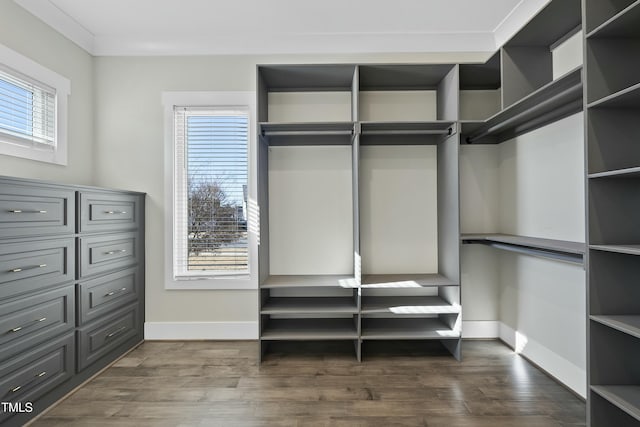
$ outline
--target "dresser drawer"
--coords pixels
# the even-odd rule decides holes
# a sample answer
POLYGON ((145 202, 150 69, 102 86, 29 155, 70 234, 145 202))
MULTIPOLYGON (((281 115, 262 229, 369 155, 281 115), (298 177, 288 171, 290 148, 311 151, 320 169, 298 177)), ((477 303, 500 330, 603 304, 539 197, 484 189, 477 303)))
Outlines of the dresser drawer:
POLYGON ((78 371, 81 371, 125 342, 139 334, 139 309, 136 303, 111 314, 93 323, 78 330, 78 371))
POLYGON ((9 297, 74 280, 75 270, 74 258, 75 250, 75 243, 73 238, 59 239, 14 243, 3 243, 0 247, 0 300, 9 297))
MULTIPOLYGON (((70 333, 60 338, 53 340, 38 348, 20 355, 0 364, 0 401, 5 402, 29 402, 37 399, 71 377, 74 371, 74 335, 70 333)), ((0 411, 0 423, 6 419, 10 414, 0 411)))
POLYGON ((65 287, 42 292, 17 299, 12 299, 0 305, 0 360, 4 360, 28 349, 50 338, 75 328, 75 288, 72 284, 65 287))
POLYGON ((34 186, 9 184, 0 180, 0 238, 71 233, 75 233, 75 191, 69 190, 34 186))
POLYGON ((79 238, 80 254, 80 277, 85 277, 96 274, 107 272, 134 265, 139 261, 140 255, 140 245, 138 233, 132 232, 130 233, 120 233, 108 235, 83 237, 79 238))
POLYGON ((97 192, 79 192, 79 198, 80 214, 79 231, 84 233, 88 232, 111 231, 118 230, 135 229, 139 227, 141 215, 141 209, 140 196, 128 194, 113 194, 97 192))
POLYGON ((140 272, 139 268, 132 268, 82 282, 78 285, 79 293, 79 324, 83 325, 95 319, 136 300, 139 294, 139 289, 141 281, 140 272))

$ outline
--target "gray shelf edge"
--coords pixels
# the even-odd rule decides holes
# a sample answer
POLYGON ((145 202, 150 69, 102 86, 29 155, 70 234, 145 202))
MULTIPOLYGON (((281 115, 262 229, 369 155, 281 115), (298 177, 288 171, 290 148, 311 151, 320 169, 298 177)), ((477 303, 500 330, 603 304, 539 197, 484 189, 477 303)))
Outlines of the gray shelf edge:
MULTIPOLYGON (((640 338, 640 327, 632 325, 628 323, 615 319, 618 317, 631 317, 632 315, 625 316, 619 315, 590 315, 591 320, 616 330, 625 334, 630 335, 636 338, 640 338)), ((640 315, 634 316, 640 320, 640 315)))
POLYGON ((435 281, 431 284, 420 285, 423 287, 445 287, 449 286, 458 287, 460 284, 438 273, 417 273, 415 274, 363 274, 361 280, 361 288, 366 289, 384 288, 384 286, 375 286, 378 285, 382 285, 386 283, 396 282, 400 279, 405 279, 401 281, 411 280, 416 281, 427 281, 431 278, 422 278, 419 276, 434 276, 435 281), (389 279, 387 282, 383 281, 369 282, 370 277, 383 277, 388 275, 389 279), (392 278, 396 278, 396 280, 392 280, 392 278))
POLYGON ((640 406, 635 405, 618 393, 612 390, 612 388, 623 387, 633 391, 637 394, 636 398, 640 401, 640 386, 605 386, 591 385, 590 389, 601 397, 620 409, 640 422, 640 406))
POLYGON ((589 249, 591 249, 606 252, 617 253, 636 256, 640 255, 640 245, 634 245, 639 247, 633 247, 630 245, 589 245, 589 249))
MULTIPOLYGON (((640 92, 640 82, 630 86, 608 95, 597 100, 591 102, 586 105, 587 108, 597 108, 602 107, 606 108, 608 103, 609 103, 634 92, 640 92)), ((638 93, 638 97, 640 98, 640 93, 638 93)))
POLYGON ((342 314, 358 314, 358 307, 356 301, 349 297, 272 297, 260 308, 260 314, 342 314), (288 300, 295 300, 290 304, 281 304, 279 303, 288 300), (319 301, 324 304, 315 303, 315 307, 313 301, 319 301), (299 301, 304 299, 307 303, 299 301), (327 299, 335 300, 330 302, 327 299), (273 301, 274 299, 279 301, 273 301))
POLYGON ((368 336, 364 334, 359 338, 363 341, 367 340, 374 341, 393 340, 404 341, 402 340, 411 341, 429 341, 452 340, 457 340, 461 339, 461 335, 455 336, 427 336, 419 337, 421 336, 403 335, 393 336, 389 335, 381 336, 372 335, 368 336))
MULTIPOLYGON (((574 90, 581 95, 577 97, 568 97, 567 101, 562 105, 568 105, 573 101, 580 99, 580 107, 575 109, 575 113, 582 110, 582 88, 584 83, 582 76, 583 65, 581 65, 539 88, 521 99, 498 112, 484 121, 485 125, 468 136, 463 142, 470 143, 469 140, 477 137, 491 128, 499 125, 507 120, 511 120, 518 115, 525 115, 541 102, 533 102, 535 97, 539 96, 546 91, 550 91, 557 86, 561 86, 564 82, 574 78, 574 74, 580 74, 580 82, 565 90, 574 90), (524 108, 528 102, 533 103, 531 107, 524 108), (519 112, 514 112, 520 108, 524 110, 519 112)), ((490 133, 482 137, 492 136, 496 136, 504 133, 512 127, 518 126, 514 125, 502 130, 490 133)), ((555 108, 548 111, 543 111, 543 113, 533 115, 533 117, 524 121, 531 122, 549 112, 553 112, 555 108)), ((550 123, 564 117, 568 114, 561 114, 559 118, 555 118, 551 121, 544 123, 550 123)), ((553 92, 550 97, 546 97, 543 101, 559 94, 553 92)))
POLYGON ((362 296, 360 313, 365 314, 383 313, 390 312, 391 308, 396 306, 399 304, 390 304, 386 306, 381 306, 377 308, 367 308, 365 300, 370 299, 386 299, 390 301, 406 300, 409 301, 414 300, 417 298, 428 299, 434 303, 432 304, 407 304, 407 306, 422 307, 430 307, 445 306, 450 308, 446 311, 436 311, 429 313, 397 313, 399 316, 407 314, 418 314, 416 315, 425 314, 461 314, 461 306, 447 303, 445 300, 437 296, 415 297, 417 296, 395 296, 391 297, 371 296, 362 296))
POLYGON ((343 275, 271 275, 270 278, 274 277, 283 278, 281 277, 295 278, 293 282, 278 282, 274 280, 276 283, 264 283, 259 285, 259 289, 272 289, 295 288, 310 288, 314 287, 323 288, 356 289, 360 286, 356 282, 355 276, 343 275), (353 281, 352 286, 342 286, 336 281, 343 280, 353 281), (322 281, 316 282, 312 280, 321 278, 325 278, 330 279, 323 283, 322 281), (334 279, 337 283, 328 283, 334 279))
POLYGON ((627 168, 607 171, 595 173, 588 174, 588 179, 607 178, 633 178, 640 177, 640 167, 631 167, 627 168))
POLYGON ((640 0, 636 0, 636 1, 623 9, 602 23, 592 30, 585 34, 585 39, 593 38, 597 37, 598 33, 605 29, 630 11, 637 7, 640 7, 640 0))
POLYGON ((445 324, 440 321, 436 318, 411 318, 395 317, 393 318, 363 318, 361 324, 361 337, 363 340, 367 339, 374 340, 429 340, 454 339, 461 339, 462 331, 455 331, 445 324), (367 322, 380 323, 383 321, 393 323, 394 320, 402 322, 403 326, 396 329, 398 330, 387 330, 381 333, 379 328, 368 326, 367 322), (430 326, 415 327, 407 324, 412 321, 416 324, 426 323, 430 326), (448 335, 437 335, 437 330, 447 331, 448 335))

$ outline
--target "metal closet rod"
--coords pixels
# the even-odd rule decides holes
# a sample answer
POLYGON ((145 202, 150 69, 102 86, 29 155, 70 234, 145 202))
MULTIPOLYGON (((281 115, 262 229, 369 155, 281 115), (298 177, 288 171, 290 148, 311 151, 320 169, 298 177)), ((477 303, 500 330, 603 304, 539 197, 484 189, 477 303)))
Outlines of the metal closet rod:
POLYGON ((450 128, 440 130, 418 130, 420 129, 412 130, 361 130, 363 135, 452 135, 452 129, 450 128))
MULTIPOLYGON (((297 131, 293 130, 289 131, 285 130, 281 131, 269 131, 267 130, 262 132, 262 136, 333 136, 354 135, 354 130, 329 130, 325 131, 321 130, 313 131, 297 131)), ((361 134, 368 135, 452 135, 452 128, 448 128, 441 130, 421 130, 417 129, 413 130, 365 130, 361 131, 361 134)))
POLYGON ((327 136, 346 135, 350 136, 354 134, 353 130, 337 130, 339 131, 332 130, 322 131, 324 130, 312 131, 288 131, 285 130, 281 131, 263 131, 261 135, 266 136, 327 136))
POLYGON ((496 133, 502 129, 508 127, 514 122, 519 120, 524 116, 534 113, 539 110, 546 108, 550 104, 554 103, 559 99, 561 99, 576 92, 582 92, 582 83, 573 86, 539 103, 524 111, 519 113, 508 119, 498 124, 487 129, 479 134, 470 136, 467 140, 468 143, 472 143, 477 140, 494 133, 496 133))

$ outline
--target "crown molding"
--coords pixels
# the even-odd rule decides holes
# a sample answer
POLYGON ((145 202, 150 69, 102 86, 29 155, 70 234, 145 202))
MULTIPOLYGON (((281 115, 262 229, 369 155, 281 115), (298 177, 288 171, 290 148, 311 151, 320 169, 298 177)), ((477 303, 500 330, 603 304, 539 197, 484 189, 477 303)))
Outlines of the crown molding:
POLYGON ((49 0, 12 0, 17 4, 75 43, 93 56, 144 56, 229 55, 292 54, 359 54, 473 52, 490 52, 498 49, 521 28, 550 0, 521 0, 508 16, 492 31, 484 32, 435 33, 422 32, 416 33, 278 33, 269 34, 244 33, 240 36, 224 33, 202 37, 169 35, 160 37, 143 35, 124 37, 94 35, 49 0))
POLYGON ((533 18, 543 7, 552 0, 521 0, 516 6, 496 27, 493 32, 494 36, 494 50, 499 49, 533 18))
POLYGON ((94 35, 67 14, 61 10, 48 0, 12 0, 17 4, 63 35, 89 53, 93 55, 94 47, 94 35))

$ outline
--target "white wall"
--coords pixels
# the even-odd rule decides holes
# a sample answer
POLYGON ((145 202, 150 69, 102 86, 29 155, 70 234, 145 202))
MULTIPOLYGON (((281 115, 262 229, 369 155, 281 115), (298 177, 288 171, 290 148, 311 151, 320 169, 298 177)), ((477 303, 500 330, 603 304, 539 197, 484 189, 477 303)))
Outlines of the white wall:
POLYGON ((93 180, 93 64, 93 59, 89 54, 11 1, 0 1, 0 43, 71 80, 71 94, 68 100, 68 163, 67 167, 8 156, 0 155, 0 174, 19 177, 42 179, 78 184, 91 184, 93 180))
POLYGON ((311 147, 270 147, 269 152, 269 239, 270 273, 274 275, 283 274, 353 274, 354 266, 351 146, 311 147))
POLYGON ((360 236, 363 274, 438 273, 437 196, 437 148, 433 146, 362 146, 360 160, 360 236))

